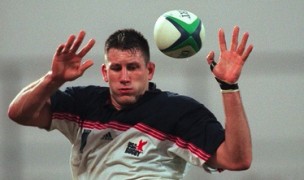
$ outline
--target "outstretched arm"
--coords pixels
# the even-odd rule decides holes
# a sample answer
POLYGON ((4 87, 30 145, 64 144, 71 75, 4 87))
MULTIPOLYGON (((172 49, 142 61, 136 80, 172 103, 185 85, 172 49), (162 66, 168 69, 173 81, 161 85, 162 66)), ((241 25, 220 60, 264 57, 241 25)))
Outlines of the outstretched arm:
POLYGON ((214 155, 208 160, 207 164, 212 167, 230 170, 242 170, 247 169, 250 167, 252 159, 252 146, 249 126, 238 87, 237 82, 240 76, 244 64, 254 46, 250 45, 246 48, 246 44, 249 36, 248 32, 245 32, 239 45, 238 43, 239 27, 235 26, 233 32, 230 50, 227 49, 224 32, 221 28, 219 31, 219 35, 220 55, 219 60, 216 64, 214 61, 214 52, 212 51, 208 54, 207 59, 214 75, 221 85, 226 90, 222 90, 222 95, 225 117, 225 140, 219 147, 214 155))
POLYGON ((13 100, 9 106, 8 111, 8 116, 14 121, 22 125, 35 126, 43 128, 48 128, 51 122, 50 97, 58 88, 66 82, 74 80, 81 76, 89 67, 93 65, 93 60, 88 60, 83 63, 81 62, 83 57, 88 53, 93 46, 95 42, 94 40, 90 40, 87 45, 82 48, 78 54, 77 52, 85 36, 85 32, 81 31, 76 39, 75 35, 70 36, 65 44, 60 45, 55 53, 53 58, 51 71, 50 71, 45 75, 38 80, 23 88, 13 100))

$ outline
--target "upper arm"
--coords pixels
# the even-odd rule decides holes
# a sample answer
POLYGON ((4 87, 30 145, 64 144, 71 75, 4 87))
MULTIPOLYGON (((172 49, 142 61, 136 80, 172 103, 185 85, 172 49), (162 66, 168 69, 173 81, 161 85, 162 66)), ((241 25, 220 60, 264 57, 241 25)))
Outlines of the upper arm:
POLYGON ((223 157, 223 149, 224 143, 221 143, 221 144, 216 151, 215 154, 214 154, 210 157, 206 163, 206 165, 214 169, 227 169, 228 167, 227 168, 227 163, 225 161, 223 157))
POLYGON ((37 111, 33 114, 29 116, 28 116, 24 114, 21 115, 19 111, 20 111, 21 107, 18 106, 18 104, 14 104, 14 102, 9 106, 8 115, 10 119, 21 125, 28 126, 32 126, 47 129, 50 127, 51 123, 51 115, 52 117, 51 108, 51 104, 49 99, 42 107, 39 111, 37 111))
POLYGON ((38 127, 40 128, 49 129, 51 124, 52 118, 51 106, 50 99, 43 107, 41 110, 40 114, 36 117, 38 118, 33 120, 33 125, 38 127))
POLYGON ((247 161, 241 158, 239 158, 239 156, 237 153, 231 154, 228 153, 227 147, 225 143, 227 142, 223 141, 216 151, 216 153, 210 157, 206 163, 206 165, 212 167, 210 168, 219 169, 224 169, 234 171, 241 170, 245 170, 249 168, 250 166, 250 162, 252 161, 247 161))

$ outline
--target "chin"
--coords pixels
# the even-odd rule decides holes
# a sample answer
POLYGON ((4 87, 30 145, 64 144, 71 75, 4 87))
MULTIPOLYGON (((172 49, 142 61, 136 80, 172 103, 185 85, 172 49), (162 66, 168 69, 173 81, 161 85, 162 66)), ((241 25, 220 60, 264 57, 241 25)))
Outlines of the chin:
POLYGON ((123 97, 119 99, 118 103, 122 105, 123 106, 127 106, 133 104, 137 102, 137 99, 134 97, 123 97))

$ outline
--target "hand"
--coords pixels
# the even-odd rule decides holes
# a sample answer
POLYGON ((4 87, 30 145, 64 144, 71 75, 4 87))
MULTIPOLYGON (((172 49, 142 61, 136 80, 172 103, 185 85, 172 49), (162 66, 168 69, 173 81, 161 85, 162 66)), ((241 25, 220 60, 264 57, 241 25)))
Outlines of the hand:
POLYGON ((70 35, 66 43, 60 45, 55 53, 53 58, 51 71, 52 77, 56 82, 60 82, 63 83, 67 81, 71 81, 76 79, 81 76, 82 76, 85 71, 86 70, 93 65, 93 61, 91 60, 87 60, 83 63, 81 62, 83 57, 87 54, 94 45, 95 44, 95 40, 93 39, 89 40, 89 42, 81 49, 79 53, 76 53, 82 42, 85 36, 85 32, 81 30, 77 38, 76 39, 75 35, 70 35))
POLYGON ((214 53, 212 50, 207 56, 207 61, 208 63, 211 67, 212 71, 216 78, 227 83, 231 84, 235 84, 238 80, 240 76, 242 68, 246 60, 251 52, 253 48, 253 45, 249 45, 246 50, 246 45, 249 35, 250 34, 246 32, 243 36, 241 41, 239 45, 238 46, 239 27, 235 26, 233 30, 230 50, 227 50, 225 35, 223 29, 220 29, 218 35, 219 39, 220 53, 219 59, 217 64, 214 61, 214 53))

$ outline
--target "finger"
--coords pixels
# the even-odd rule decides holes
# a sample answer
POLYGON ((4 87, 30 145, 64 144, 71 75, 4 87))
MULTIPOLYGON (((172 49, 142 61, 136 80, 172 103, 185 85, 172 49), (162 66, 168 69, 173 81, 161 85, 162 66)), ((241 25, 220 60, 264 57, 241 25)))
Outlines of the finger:
POLYGON ((242 56, 243 61, 245 62, 249 56, 253 49, 253 45, 251 44, 250 44, 242 56))
POLYGON ((219 31, 218 35, 219 39, 220 52, 221 51, 222 52, 227 50, 225 36, 223 29, 221 28, 219 31))
POLYGON ((91 49, 94 45, 95 44, 95 40, 94 39, 90 39, 86 46, 80 51, 78 55, 81 57, 84 57, 91 49))
POLYGON ((210 69, 212 72, 215 66, 216 66, 216 62, 214 60, 214 53, 212 50, 207 56, 206 58, 208 63, 210 65, 210 69))
POLYGON ((70 35, 66 43, 62 52, 62 53, 66 53, 69 52, 72 45, 75 39, 75 35, 70 35))
POLYGON ((60 55, 62 53, 62 49, 63 50, 65 45, 64 44, 60 44, 62 45, 59 45, 56 51, 55 55, 60 55))
POLYGON ((87 69, 91 67, 94 63, 92 60, 87 60, 81 65, 80 70, 82 75, 87 69))
POLYGON ((214 51, 213 51, 209 52, 209 53, 206 58, 208 64, 210 65, 212 62, 213 60, 214 62, 214 51))
POLYGON ((235 51, 237 49, 238 43, 239 29, 238 25, 237 27, 236 25, 233 30, 231 44, 230 50, 233 51, 235 51))
POLYGON ((83 40, 85 36, 85 31, 80 31, 76 40, 73 45, 71 49, 71 52, 76 53, 76 52, 80 46, 83 41, 83 40))
POLYGON ((213 70, 217 64, 215 61, 212 61, 210 65, 210 69, 213 73, 213 70))
POLYGON ((242 55, 245 49, 247 42, 247 41, 249 37, 249 33, 247 32, 245 32, 243 36, 240 44, 237 50, 237 53, 241 55, 242 55))

